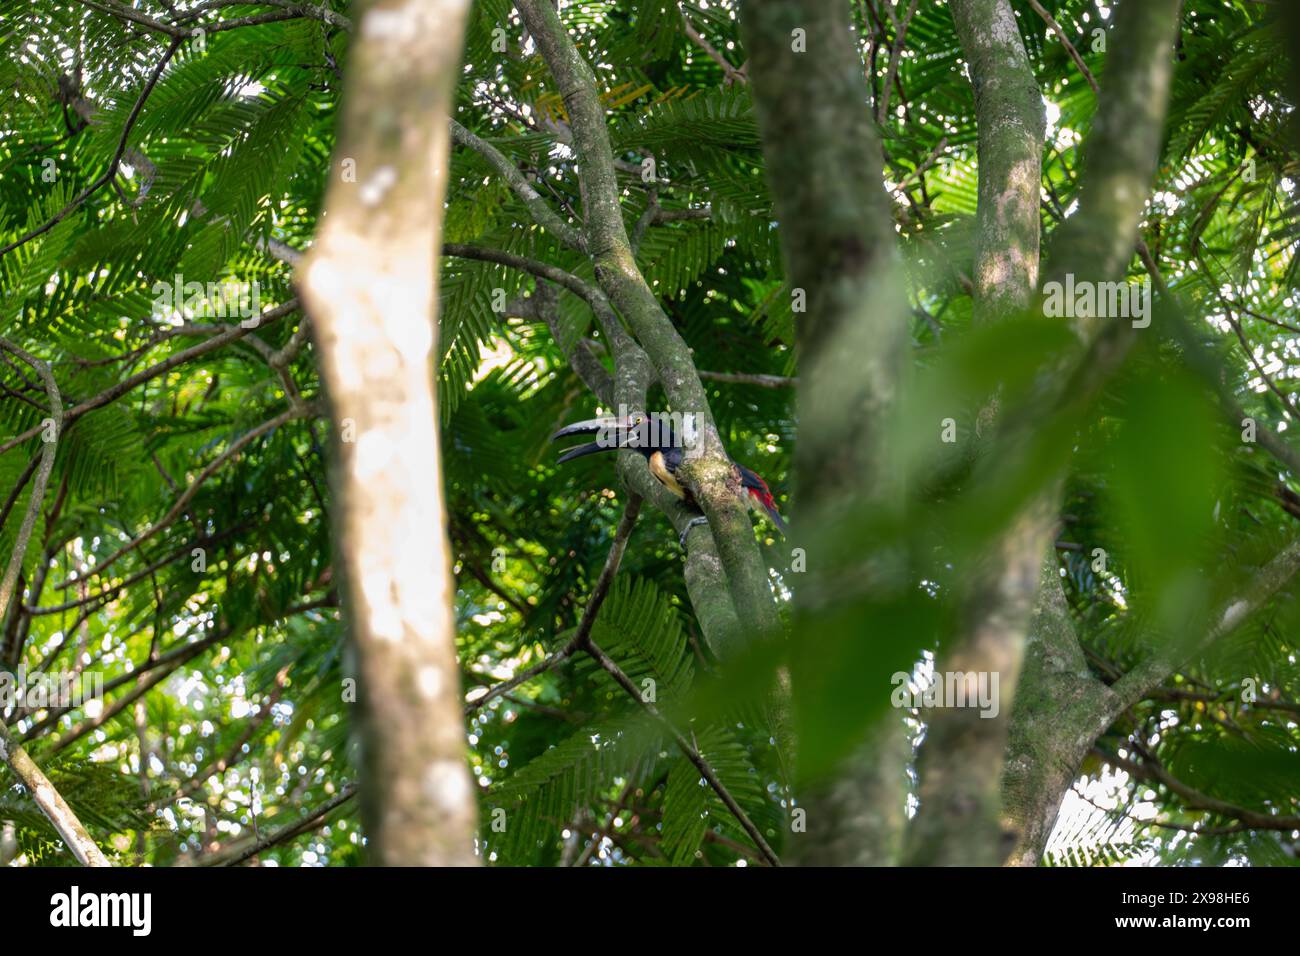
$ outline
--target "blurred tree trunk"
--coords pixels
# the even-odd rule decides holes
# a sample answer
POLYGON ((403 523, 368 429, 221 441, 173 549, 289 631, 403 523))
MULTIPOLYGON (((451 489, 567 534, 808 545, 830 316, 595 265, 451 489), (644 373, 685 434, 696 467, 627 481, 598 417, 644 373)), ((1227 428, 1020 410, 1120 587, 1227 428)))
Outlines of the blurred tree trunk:
POLYGON ((435 330, 437 262, 448 164, 449 110, 457 76, 468 0, 378 0, 362 5, 348 63, 344 108, 320 233, 300 272, 304 300, 311 318, 336 428, 332 484, 336 498, 335 533, 347 613, 356 655, 362 748, 363 815, 371 860, 380 865, 466 865, 475 863, 476 794, 466 764, 452 608, 452 580, 442 493, 432 359, 435 330))
POLYGON ((1090 672, 1077 636, 1055 561, 1044 566, 1038 599, 1030 624, 1020 690, 1014 702, 1004 769, 1002 800, 1004 816, 1016 839, 1005 862, 1014 866, 1038 866, 1064 800, 1083 760, 1096 739, 1124 709, 1116 706, 1116 695, 1090 672))
MULTIPOLYGON (((943 710, 933 715, 919 765, 921 807, 910 835, 908 862, 915 864, 1037 864, 1065 795, 1086 751, 1115 715, 1108 690, 1087 672, 1061 588, 1052 544, 1060 498, 1059 478, 1022 508, 973 576, 955 644, 941 662, 945 670, 998 672, 1002 697, 998 717, 987 721, 971 710, 943 710), (1017 686, 1029 636, 1024 686, 1017 686)), ((1158 161, 1181 0, 1123 0, 1114 17, 1106 77, 1093 129, 1085 145, 1085 165, 1079 211, 1060 228, 1052 248, 1050 279, 1072 271, 1092 281, 1118 281, 1133 258, 1139 220, 1158 161)), ((976 295, 976 318, 995 318, 1029 304, 1036 281, 1041 105, 1011 8, 1004 0, 954 0, 952 11, 970 63, 979 127, 980 189, 976 295)), ((1134 340, 1131 328, 1090 318, 1075 325, 1082 347, 1075 356, 1099 383, 1116 369, 1134 340)), ((984 414, 984 427, 999 425, 996 405, 984 414)))
MULTIPOLYGON (((809 0, 747 0, 741 16, 756 106, 792 286, 807 291, 808 313, 798 317, 801 375, 799 444, 795 458, 799 544, 815 541, 818 529, 862 502, 885 512, 896 505, 905 476, 890 472, 889 421, 905 367, 905 306, 894 289, 889 208, 881 191, 880 147, 867 107, 869 96, 844 9, 809 0)), ((1046 629, 1032 645, 1028 699, 1041 704, 1054 675, 1074 671, 1051 638, 1073 634, 1058 582, 1040 593, 1040 578, 1057 574, 1050 550, 1060 495, 1055 481, 1025 506, 967 578, 957 634, 940 661, 945 670, 998 672, 1004 705, 997 719, 981 719, 975 709, 940 710, 931 715, 920 771, 921 811, 906 844, 906 860, 918 864, 990 864, 1039 854, 1079 760, 1103 725, 1091 683, 1057 734, 1011 705, 1031 624, 1046 629), (1002 789, 1009 738, 1012 759, 1005 805, 1002 789)), ((1039 221, 1044 107, 1008 0, 954 0, 951 7, 975 86, 979 128, 980 197, 974 295, 978 320, 994 321, 1031 306, 1039 278, 1039 221)), ((1116 279, 1133 255, 1137 224, 1158 156, 1180 0, 1123 0, 1116 12, 1107 86, 1089 144, 1080 212, 1064 227, 1052 261, 1097 281, 1116 279)), ((890 863, 899 858, 906 749, 889 745, 894 721, 887 720, 826 786, 801 798, 808 811, 809 839, 794 844, 793 855, 809 863, 890 863)), ((1131 341, 1091 322, 1078 327, 1081 346, 1095 344, 1097 381, 1116 367, 1131 341)), ((844 567, 800 581, 795 600, 804 609, 846 599, 844 567)), ((889 555, 865 555, 854 577, 888 587, 889 555)), ((996 400, 983 413, 981 426, 999 426, 996 400)))
MULTIPOLYGON (((999 710, 993 718, 970 706, 928 710, 926 737, 918 755, 919 807, 908 834, 907 862, 914 865, 997 865, 1012 846, 1001 822, 1000 780, 1012 702, 1020 670, 1028 616, 1033 605, 1044 557, 1054 572, 1056 556, 1047 553, 1056 525, 1053 493, 1026 508, 969 578, 956 635, 936 660, 939 673, 998 674, 999 710)), ((952 0, 950 8, 968 65, 976 106, 979 187, 974 275, 974 311, 976 322, 993 322, 1021 315, 1035 297, 1039 270, 1041 178, 1045 110, 1009 0, 952 0)), ((996 398, 981 413, 975 451, 998 415, 996 398)))
MULTIPOLYGON (((795 454, 795 507, 792 542, 810 555, 809 570, 795 583, 796 631, 807 616, 859 597, 862 588, 878 587, 890 577, 888 555, 863 552, 853 567, 829 566, 819 539, 856 506, 890 510, 899 504, 904 480, 889 455, 889 424, 906 361, 906 308, 897 281, 890 203, 883 188, 881 145, 868 108, 869 94, 845 7, 822 0, 748 0, 742 8, 742 27, 765 158, 793 295, 806 295, 806 310, 796 321, 800 357, 799 434, 795 454)), ((911 755, 906 726, 895 712, 879 722, 829 780, 820 781, 798 794, 807 832, 793 834, 785 856, 803 865, 866 865, 896 863, 906 819, 907 767, 911 755)))
MULTIPOLYGON (((1183 0, 1122 0, 1115 11, 1096 117, 1085 145, 1079 209, 1056 232, 1044 277, 1058 281, 1070 272, 1099 283, 1121 280, 1141 241, 1139 226, 1159 161, 1183 0)), ((1001 823, 1007 835, 1009 865, 1038 865, 1066 793, 1091 745, 1133 700, 1117 707, 1115 693, 1088 673, 1052 557, 1047 563, 1031 620, 1012 618, 1021 633, 1029 633, 1025 672, 1010 710, 1009 742, 1003 766, 1001 823)), ((1136 335, 1129 323, 1084 317, 1075 328, 1082 343, 1089 348, 1086 371, 1101 382, 1122 362, 1136 335)), ((1046 522, 1042 536, 1025 544, 1023 558, 1039 560, 1051 545, 1054 522, 1046 522)), ((1039 501, 1026 510, 1019 523, 1030 521, 1039 501)))

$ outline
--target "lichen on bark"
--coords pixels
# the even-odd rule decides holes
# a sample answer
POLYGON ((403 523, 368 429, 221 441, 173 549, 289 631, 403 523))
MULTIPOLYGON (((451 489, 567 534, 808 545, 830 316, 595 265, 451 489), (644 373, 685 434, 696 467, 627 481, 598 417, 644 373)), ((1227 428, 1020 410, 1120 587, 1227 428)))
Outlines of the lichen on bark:
POLYGON ((363 6, 349 58, 344 109, 322 229, 299 271, 302 294, 310 315, 336 430, 331 480, 338 502, 334 518, 346 613, 357 662, 362 754, 362 808, 370 857, 382 865, 473 865, 477 804, 467 765, 451 599, 451 562, 444 515, 432 362, 436 301, 436 272, 449 146, 449 112, 469 0, 380 0, 363 6), (354 164, 355 178, 339 175, 344 161, 354 164))

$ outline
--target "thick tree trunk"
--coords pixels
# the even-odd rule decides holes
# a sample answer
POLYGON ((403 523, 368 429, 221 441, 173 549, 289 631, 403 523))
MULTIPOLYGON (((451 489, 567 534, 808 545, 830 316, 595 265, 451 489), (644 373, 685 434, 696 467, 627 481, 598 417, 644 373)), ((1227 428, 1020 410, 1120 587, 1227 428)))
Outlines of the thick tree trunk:
MULTIPOLYGON (((1173 46, 1177 33, 1182 0, 1122 0, 1115 15, 1107 67, 1094 128, 1084 148, 1086 160, 1079 208, 1056 235, 1047 272, 1055 280, 1072 270, 1088 280, 1115 281, 1132 258, 1138 224, 1158 161, 1173 66, 1173 46)), ((1109 688, 1088 674, 1069 618, 1054 561, 1050 557, 1043 571, 1044 588, 1035 607, 1024 671, 1012 709, 1003 785, 1003 826, 1011 850, 1006 862, 1015 865, 1037 865, 1064 797, 1084 755, 1120 712, 1109 688)), ((1083 317, 1076 327, 1082 341, 1094 343, 1092 381, 1102 381, 1122 360, 1133 338, 1128 324, 1106 328, 1097 317, 1083 317)), ((1040 556, 1051 539, 1046 537, 1038 546, 1040 556)))
MULTIPOLYGON (((1054 493, 1028 508, 985 556, 968 581, 958 632, 951 644, 937 659, 942 673, 998 675, 999 712, 991 718, 973 707, 937 709, 925 714, 929 726, 918 759, 920 805, 908 836, 907 862, 916 865, 995 865, 1003 861, 1013 838, 1002 828, 1000 779, 1011 707, 1020 671, 1026 624, 1035 596, 1044 557, 1054 536, 1056 495, 1054 493)), ((1009 0, 952 0, 949 4, 969 67, 975 94, 978 137, 979 202, 978 202, 974 305, 977 322, 989 323, 1014 317, 1030 306, 1037 289, 1040 242, 1039 200, 1045 112, 1009 0)), ((980 433, 990 429, 997 414, 996 400, 983 410, 980 433)), ((1048 569, 1055 570, 1055 555, 1046 553, 1048 569)))
MULTIPOLYGON (((865 117, 866 87, 841 8, 792 0, 749 0, 741 15, 765 151, 792 282, 808 290, 810 314, 799 321, 802 353, 801 439, 796 461, 801 525, 816 531, 818 502, 868 500, 885 509, 893 497, 886 439, 888 412, 902 368, 899 309, 888 308, 888 283, 879 281, 888 236, 871 232, 880 216, 878 145, 865 117), (844 382, 858 383, 859 394, 843 392, 844 382)), ((955 0, 952 9, 970 61, 981 129, 976 308, 981 319, 998 318, 1030 304, 1037 283, 1042 107, 1012 10, 1006 0, 955 0)), ((1014 738, 1019 775, 1040 785, 1033 809, 1021 798, 1017 821, 1000 810, 999 791, 1010 706, 991 722, 958 710, 935 715, 921 767, 922 810, 908 856, 917 863, 995 863, 1020 841, 1023 826, 1047 832, 1084 747, 1100 732, 1085 701, 1065 737, 1057 739, 1043 726, 1014 738), (1041 759, 1057 774, 1050 782, 1028 763, 1041 759)), ((1086 262, 1091 278, 1113 278, 1131 253, 1134 232, 1156 161, 1170 74, 1168 48, 1177 24, 1178 0, 1123 0, 1117 15, 1111 67, 1089 156, 1082 209, 1065 228, 1058 263, 1086 262)), ((1050 492, 1030 502, 970 577, 961 629, 943 667, 998 672, 1005 701, 1013 696, 1040 574, 1056 573, 1049 551, 1058 496, 1055 481, 1050 492)), ((890 799, 868 750, 845 766, 841 780, 808 803, 810 831, 822 811, 832 817, 828 830, 846 841, 861 839, 891 846, 869 822, 891 818, 853 805, 849 794, 890 799)), ((1126 351, 1122 337, 1115 348, 1100 350, 1096 378, 1102 381, 1126 351)), ((818 588, 815 580, 801 585, 797 600, 817 602, 845 597, 818 588)), ((1088 342, 1098 331, 1084 322, 1080 336, 1088 342)), ((989 425, 998 417, 995 403, 984 417, 989 425)))
POLYGON ((452 580, 442 496, 432 359, 436 305, 436 270, 448 161, 448 114, 458 71, 467 0, 379 0, 364 6, 349 60, 344 114, 325 206, 324 227, 301 269, 303 295, 312 321, 338 436, 332 481, 338 503, 335 532, 359 677, 357 692, 363 748, 363 816, 372 861, 385 865, 472 865, 476 814, 475 792, 467 768, 452 610, 452 580))
MULTIPOLYGON (((807 616, 853 600, 890 577, 887 556, 871 553, 856 556, 854 567, 830 566, 820 538, 855 508, 869 503, 881 513, 897 505, 904 477, 891 464, 888 435, 896 395, 906 360, 906 310, 895 281, 891 208, 883 188, 880 145, 868 108, 869 94, 844 7, 821 0, 748 0, 742 10, 742 27, 769 180, 776 206, 792 296, 806 296, 807 311, 796 320, 800 352, 799 437, 795 452, 794 544, 813 557, 808 572, 793 582, 799 640, 815 640, 807 616)), ((787 860, 807 865, 886 864, 897 860, 905 818, 910 742, 902 720, 892 713, 872 730, 829 779, 816 782, 799 793, 807 831, 792 835, 787 860)))
MULTIPOLYGON (((1050 550, 1059 498, 1058 481, 1024 508, 974 575, 957 644, 941 662, 943 669, 999 672, 1002 703, 997 719, 984 721, 971 711, 949 710, 935 714, 919 764, 921 805, 909 843, 909 863, 990 864, 1027 857, 1034 846, 1040 853, 1078 762, 1105 725, 1097 726, 1097 687, 1082 684, 1056 727, 1035 721, 1036 707, 1015 705, 1026 632, 1040 577, 1054 578, 1057 566, 1050 550), (999 801, 1002 741, 1011 742, 1005 776, 1009 790, 999 801)), ((1125 0, 1118 9, 1106 85, 1093 132, 1085 148, 1088 158, 1080 211, 1065 224, 1053 250, 1057 274, 1072 268, 1092 279, 1114 281, 1132 257, 1137 223, 1157 161, 1172 65, 1170 49, 1177 26, 1180 0, 1125 0)), ((1030 302, 1036 282, 1041 106, 1025 87, 1034 83, 1007 0, 955 0, 951 8, 971 64, 980 132, 980 194, 976 313, 994 317, 1030 302)), ((1082 340, 1115 341, 1114 348, 1093 355, 1095 381, 1102 381, 1122 360, 1132 336, 1102 329, 1096 319, 1086 319, 1077 326, 1082 340)), ((1037 660, 1024 692, 1031 701, 1041 701, 1047 672, 1037 660)), ((1039 605, 1036 621, 1048 621, 1051 609, 1039 605)), ((996 419, 995 405, 984 416, 987 425, 996 419)))
POLYGON ((1006 751, 1003 785, 1003 812, 1008 831, 1015 837, 1004 862, 1016 866, 1036 866, 1041 858, 1064 799, 1089 748, 1119 712, 1113 692, 1090 673, 1078 640, 1054 561, 1043 569, 1038 601, 1030 623, 1021 686, 1012 706, 1011 729, 1006 751))
POLYGON ((912 744, 909 730, 900 713, 892 710, 873 726, 862 743, 837 767, 833 776, 799 792, 799 802, 806 811, 806 831, 791 836, 786 863, 807 866, 890 866, 898 863, 903 849, 910 781, 907 770, 912 758, 912 744))

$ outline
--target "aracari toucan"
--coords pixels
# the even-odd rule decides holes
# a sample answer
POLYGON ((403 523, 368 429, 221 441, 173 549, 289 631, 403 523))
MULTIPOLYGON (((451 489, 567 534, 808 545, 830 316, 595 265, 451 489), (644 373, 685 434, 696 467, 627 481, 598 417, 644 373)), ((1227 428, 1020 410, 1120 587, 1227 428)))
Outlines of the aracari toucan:
MULTIPOLYGON (((558 462, 563 463, 591 454, 627 448, 638 452, 646 458, 651 474, 675 496, 694 507, 695 503, 689 490, 675 476, 687 453, 682 437, 672 424, 670 418, 634 413, 623 417, 605 417, 574 423, 559 430, 552 437, 552 441, 576 435, 598 435, 597 440, 570 448, 559 455, 558 462)), ((732 462, 748 507, 764 512, 784 536, 787 525, 777 510, 770 488, 755 472, 732 462)), ((691 519, 683 530, 680 539, 683 546, 689 529, 708 520, 701 515, 691 519)))

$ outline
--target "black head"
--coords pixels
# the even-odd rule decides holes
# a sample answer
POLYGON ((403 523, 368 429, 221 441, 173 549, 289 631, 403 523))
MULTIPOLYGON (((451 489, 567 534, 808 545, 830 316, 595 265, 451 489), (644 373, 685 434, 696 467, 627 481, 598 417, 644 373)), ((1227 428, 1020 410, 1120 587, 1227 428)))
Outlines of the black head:
POLYGON ((565 450, 558 459, 561 464, 590 454, 627 448, 637 451, 648 457, 660 444, 652 424, 651 416, 641 412, 635 412, 621 417, 601 417, 571 424, 557 431, 552 437, 552 441, 576 435, 595 435, 597 440, 565 450))

